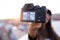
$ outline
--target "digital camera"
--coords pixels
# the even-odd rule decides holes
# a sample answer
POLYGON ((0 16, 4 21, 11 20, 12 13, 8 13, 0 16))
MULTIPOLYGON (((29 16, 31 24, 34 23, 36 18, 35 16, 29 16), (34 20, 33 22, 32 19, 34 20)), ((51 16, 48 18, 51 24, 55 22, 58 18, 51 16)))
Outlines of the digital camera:
POLYGON ((20 20, 24 22, 38 22, 45 23, 46 17, 46 7, 44 6, 40 7, 39 5, 33 6, 35 5, 31 3, 29 4, 25 4, 21 10, 21 17, 20 15, 21 19, 20 20))

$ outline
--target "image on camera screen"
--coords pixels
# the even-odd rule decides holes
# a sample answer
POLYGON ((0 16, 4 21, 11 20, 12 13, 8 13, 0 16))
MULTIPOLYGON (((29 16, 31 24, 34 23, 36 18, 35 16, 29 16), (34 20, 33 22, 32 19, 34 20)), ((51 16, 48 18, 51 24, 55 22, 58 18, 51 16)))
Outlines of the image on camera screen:
POLYGON ((36 20, 35 19, 35 12, 23 12, 23 20, 32 21, 36 20))

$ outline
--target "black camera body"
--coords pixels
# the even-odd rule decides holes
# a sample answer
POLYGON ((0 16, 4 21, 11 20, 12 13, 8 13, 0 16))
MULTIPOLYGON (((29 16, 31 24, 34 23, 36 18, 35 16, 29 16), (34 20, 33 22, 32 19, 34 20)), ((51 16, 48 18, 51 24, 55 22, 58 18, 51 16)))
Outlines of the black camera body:
POLYGON ((21 18, 22 16, 21 21, 26 22, 38 22, 45 23, 46 17, 46 7, 44 6, 40 7, 39 5, 34 6, 31 2, 31 4, 25 4, 21 11, 21 18))

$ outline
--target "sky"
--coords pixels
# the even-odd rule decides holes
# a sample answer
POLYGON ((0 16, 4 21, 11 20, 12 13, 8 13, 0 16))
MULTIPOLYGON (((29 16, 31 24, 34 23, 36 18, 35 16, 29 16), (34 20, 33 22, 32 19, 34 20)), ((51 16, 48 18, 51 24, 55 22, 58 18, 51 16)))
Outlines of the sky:
POLYGON ((19 18, 20 17, 21 9, 25 3, 33 3, 35 5, 45 6, 52 11, 53 14, 59 13, 58 14, 60 13, 60 7, 59 3, 60 5, 60 0, 0 0, 0 19, 4 19, 15 18, 19 18))

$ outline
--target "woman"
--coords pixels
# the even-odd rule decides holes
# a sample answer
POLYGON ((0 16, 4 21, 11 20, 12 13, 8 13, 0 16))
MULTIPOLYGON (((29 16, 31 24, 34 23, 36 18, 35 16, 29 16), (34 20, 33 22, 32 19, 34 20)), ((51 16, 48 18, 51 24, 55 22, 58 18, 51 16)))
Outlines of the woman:
POLYGON ((28 40, 60 40, 58 36, 53 29, 51 23, 51 17, 52 15, 50 10, 47 10, 46 17, 46 22, 44 23, 32 23, 32 22, 28 24, 28 40))

